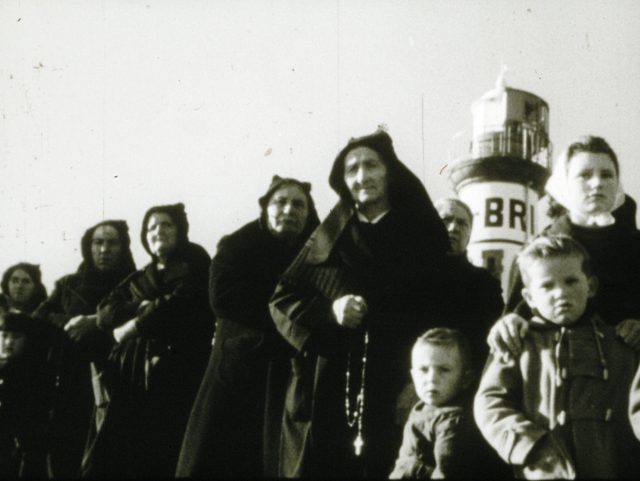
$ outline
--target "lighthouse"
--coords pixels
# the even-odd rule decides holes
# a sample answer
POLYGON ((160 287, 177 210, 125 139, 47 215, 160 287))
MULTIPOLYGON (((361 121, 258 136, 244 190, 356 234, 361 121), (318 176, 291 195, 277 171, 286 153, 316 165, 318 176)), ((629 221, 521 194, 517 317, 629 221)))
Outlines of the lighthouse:
MULTIPOLYGON (((506 295, 516 255, 536 232, 536 208, 549 174, 551 147, 549 140, 549 106, 543 99, 526 91, 510 88, 505 85, 503 69, 494 87, 471 104, 473 126, 470 142, 465 142, 464 147, 454 150, 450 164, 449 178, 460 199, 470 206, 473 216, 473 224, 467 255, 473 264, 486 268, 501 281, 504 295, 506 295)), ((460 144, 459 139, 454 137, 454 147, 460 144)))

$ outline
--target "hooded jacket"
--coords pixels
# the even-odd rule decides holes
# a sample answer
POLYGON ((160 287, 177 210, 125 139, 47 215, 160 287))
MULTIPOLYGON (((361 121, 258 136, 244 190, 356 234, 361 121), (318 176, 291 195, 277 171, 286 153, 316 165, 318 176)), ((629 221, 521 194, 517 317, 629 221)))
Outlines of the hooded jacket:
POLYGON ((627 415, 629 390, 637 364, 637 354, 617 337, 612 327, 605 325, 597 315, 587 314, 570 326, 558 326, 541 319, 531 323, 530 333, 523 339, 523 351, 515 361, 507 364, 495 357, 489 357, 475 400, 474 415, 481 432, 502 458, 513 466, 518 477, 535 478, 584 478, 603 479, 618 478, 637 479, 639 473, 638 450, 627 415), (542 462, 537 453, 551 454, 556 461, 551 465, 542 462))

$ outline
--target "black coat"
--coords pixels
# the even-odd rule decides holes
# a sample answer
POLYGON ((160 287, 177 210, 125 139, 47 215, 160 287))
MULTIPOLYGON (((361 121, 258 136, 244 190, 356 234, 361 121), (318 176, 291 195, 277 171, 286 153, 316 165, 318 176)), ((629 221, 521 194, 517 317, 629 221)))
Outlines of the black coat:
POLYGON ((0 479, 23 478, 33 479, 47 477, 47 461, 46 456, 49 436, 48 418, 53 378, 47 364, 43 349, 39 353, 30 348, 21 358, 14 360, 8 365, 0 365, 0 479))
MULTIPOLYGON (((583 245, 590 256, 594 274, 598 277, 598 290, 592 302, 595 311, 599 313, 607 324, 615 325, 626 319, 640 319, 640 232, 626 223, 619 222, 603 227, 583 227, 573 224, 565 214, 555 220, 544 232, 550 234, 564 234, 572 237, 583 245)), ((506 308, 507 312, 516 311, 527 319, 531 317, 531 311, 523 300, 521 293, 523 285, 516 263, 513 267, 513 280, 510 287, 506 308)))
POLYGON ((82 466, 82 474, 86 477, 168 477, 173 475, 181 441, 191 405, 201 378, 212 337, 214 323, 207 301, 207 267, 211 258, 201 246, 189 243, 159 271, 154 263, 131 275, 102 301, 98 308, 98 323, 101 328, 110 331, 137 316, 138 335, 114 346, 104 370, 102 380, 103 399, 96 399, 102 421, 95 437, 88 446, 82 466), (140 305, 143 300, 152 301, 144 306, 140 305))
MULTIPOLYGON (((66 335, 58 337, 58 342, 51 346, 48 355, 48 361, 55 374, 55 390, 52 397, 48 454, 48 466, 51 476, 65 478, 78 476, 94 407, 90 361, 98 363, 104 362, 113 344, 112 336, 100 330, 97 326, 81 339, 72 342, 66 335)), ((135 270, 129 247, 129 238, 126 225, 123 221, 105 221, 85 231, 81 244, 83 260, 76 273, 65 276, 56 281, 53 292, 34 312, 33 317, 47 322, 61 331, 70 319, 78 315, 95 315, 98 303, 127 276, 135 270), (96 227, 106 225, 118 229, 122 248, 122 253, 119 264, 112 271, 105 273, 96 270, 91 259, 91 239, 96 227)))
POLYGON ((299 246, 290 246, 275 238, 256 220, 220 240, 216 254, 211 263, 209 285, 209 299, 216 318, 216 336, 209 363, 194 405, 183 443, 177 471, 177 476, 214 477, 257 477, 262 475, 262 443, 264 414, 268 372, 273 363, 288 365, 288 359, 293 351, 277 332, 269 313, 268 303, 279 277, 296 254, 299 246))
POLYGON ((441 242, 440 230, 434 232, 431 240, 414 236, 411 223, 402 210, 393 209, 375 226, 360 224, 350 206, 340 203, 318 229, 285 274, 272 299, 271 311, 278 330, 297 351, 286 396, 279 475, 325 477, 368 476, 379 478, 388 476, 400 443, 401 429, 394 424, 394 408, 397 397, 409 378, 410 350, 418 335, 442 322, 435 317, 443 310, 436 306, 441 296, 440 285, 444 275, 445 242, 441 242), (355 430, 348 426, 345 412, 346 392, 346 370, 351 371, 350 406, 353 411, 360 382, 363 332, 339 327, 332 313, 332 301, 349 293, 362 295, 368 303, 366 322, 369 338, 366 371, 364 415, 363 420, 364 450, 361 458, 354 455, 355 430))

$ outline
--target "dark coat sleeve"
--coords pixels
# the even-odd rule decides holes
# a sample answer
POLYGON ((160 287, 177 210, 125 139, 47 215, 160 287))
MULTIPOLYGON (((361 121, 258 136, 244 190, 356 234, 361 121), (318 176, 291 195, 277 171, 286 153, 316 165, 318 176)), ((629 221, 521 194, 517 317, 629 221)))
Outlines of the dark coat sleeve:
POLYGON ((219 243, 217 252, 211 263, 209 274, 209 298, 210 306, 217 318, 230 320, 250 329, 264 330, 269 328, 270 318, 267 302, 256 302, 257 299, 268 299, 269 293, 263 294, 265 288, 266 276, 257 271, 261 267, 255 264, 256 260, 251 258, 247 259, 241 248, 243 244, 235 246, 234 239, 225 236, 219 243))
POLYGON ((46 321, 62 329, 72 317, 72 316, 66 313, 63 303, 63 293, 67 287, 68 279, 64 277, 56 281, 53 291, 46 300, 41 303, 34 313, 32 317, 46 321))
POLYGON ((295 285, 283 279, 277 286, 269 306, 272 317, 279 332, 296 350, 301 351, 307 349, 323 351, 331 350, 332 343, 337 343, 341 333, 344 334, 344 330, 337 322, 332 311, 332 301, 313 289, 295 285))
POLYGON ((126 279, 117 287, 112 291, 98 304, 97 311, 97 324, 99 328, 105 331, 111 331, 136 316, 137 307, 140 303, 141 299, 136 299, 129 287, 129 282, 132 282, 134 278, 143 274, 141 272, 137 272, 126 279))
POLYGON ((181 280, 177 282, 171 292, 157 297, 144 307, 138 310, 138 319, 136 323, 139 334, 144 337, 155 337, 165 332, 176 330, 180 325, 184 326, 185 320, 197 318, 197 311, 206 309, 206 283, 202 284, 197 282, 193 275, 187 274, 181 280))

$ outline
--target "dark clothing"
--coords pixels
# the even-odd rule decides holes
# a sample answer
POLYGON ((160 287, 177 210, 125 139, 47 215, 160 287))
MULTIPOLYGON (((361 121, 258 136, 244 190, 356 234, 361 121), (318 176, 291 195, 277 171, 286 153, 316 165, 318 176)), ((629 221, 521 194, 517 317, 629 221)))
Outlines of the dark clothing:
MULTIPOLYGON (((617 223, 603 227, 582 227, 574 224, 565 216, 561 216, 543 232, 549 234, 567 234, 581 243, 590 255, 594 273, 599 279, 598 290, 593 303, 594 311, 603 313, 605 322, 614 326, 627 318, 640 319, 640 233, 625 224, 617 223)), ((506 312, 516 312, 526 319, 531 317, 531 311, 522 299, 521 291, 523 286, 519 272, 515 269, 515 275, 507 302, 506 312)))
POLYGON ((470 479, 489 478, 496 479, 496 469, 495 454, 482 437, 474 421, 471 407, 453 403, 448 406, 436 407, 427 405, 420 400, 413 408, 405 425, 403 439, 393 471, 390 475, 390 479, 413 478, 429 479, 434 478, 466 478, 470 479))
MULTIPOLYGON (((216 318, 216 336, 208 366, 197 396, 186 431, 176 474, 180 477, 231 477, 254 478, 263 475, 263 429, 268 370, 276 365, 288 367, 288 359, 294 352, 276 331, 268 309, 268 303, 279 277, 296 254, 300 245, 290 246, 274 237, 257 219, 220 240, 216 254, 211 263, 209 283, 209 299, 216 318)), ((289 373, 281 367, 275 375, 285 376, 289 373)), ((280 419, 281 407, 271 414, 280 419)))
POLYGON ((116 345, 110 354, 101 379, 101 398, 96 400, 101 424, 94 439, 90 440, 82 465, 82 474, 86 477, 168 477, 174 474, 181 441, 191 405, 201 378, 210 345, 214 323, 208 304, 206 291, 209 256, 200 245, 189 243, 180 246, 163 269, 159 271, 155 262, 132 274, 98 305, 98 326, 108 332, 136 317, 137 335, 116 345))
MULTIPOLYGON (((90 361, 94 361, 99 366, 104 362, 113 344, 113 338, 96 327, 77 341, 72 341, 66 336, 61 336, 61 341, 51 346, 48 357, 56 376, 55 389, 52 401, 50 427, 51 436, 48 451, 48 462, 50 475, 57 478, 79 477, 82 458, 90 426, 94 405, 90 361)), ((62 330, 69 320, 78 315, 94 315, 100 300, 128 275, 135 270, 129 247, 128 227, 124 221, 104 221, 86 230, 81 243, 83 260, 76 273, 65 276, 58 280, 51 294, 34 313, 35 318, 45 321, 62 330), (121 260, 112 271, 104 273, 94 269, 91 255, 91 242, 93 233, 97 227, 109 225, 117 229, 121 246, 121 260)))
POLYGON ((21 359, 0 367, 0 478, 43 478, 47 476, 46 460, 48 401, 50 395, 52 378, 48 376, 43 355, 36 359, 21 359))
POLYGON ((436 230, 431 239, 415 238, 412 224, 403 211, 393 209, 376 225, 366 225, 359 222, 350 207, 341 202, 318 229, 283 277, 272 299, 271 310, 278 330, 298 352, 292 362, 292 376, 287 391, 281 450, 280 475, 326 477, 364 476, 381 477, 389 475, 401 434, 394 430, 394 407, 397 396, 408 379, 410 350, 415 338, 434 323, 429 308, 438 297, 437 284, 443 273, 443 262, 447 247, 436 230), (345 372, 350 371, 350 406, 353 411, 360 383, 363 352, 363 329, 353 330, 341 327, 332 315, 332 301, 346 294, 359 294, 367 301, 368 309, 365 324, 369 339, 366 367, 365 396, 363 423, 364 451, 361 457, 355 457, 353 444, 357 431, 348 427, 345 409, 346 397, 345 372))
POLYGON ((448 274, 446 280, 450 281, 445 290, 446 300, 442 304, 446 312, 446 327, 460 330, 470 342, 473 353, 472 366, 478 375, 483 368, 488 352, 488 346, 486 340, 489 331, 494 322, 498 319, 504 307, 500 281, 493 277, 488 270, 474 265, 464 255, 448 255, 446 269, 448 274))
MULTIPOLYGON (((27 331, 23 331, 25 338, 25 348, 21 354, 7 360, 0 360, 0 479, 14 478, 18 477, 31 479, 50 477, 51 473, 47 470, 47 451, 51 444, 51 432, 49 420, 55 373, 46 358, 51 345, 60 344, 62 335, 57 329, 47 324, 33 320, 25 315, 27 322, 22 323, 23 327, 29 326, 27 331)), ((3 328, 7 328, 9 323, 3 322, 3 328)))
POLYGON ((517 475, 535 479, 548 478, 618 478, 637 479, 640 474, 639 447, 633 436, 628 417, 629 391, 638 362, 636 353, 615 334, 613 327, 607 325, 596 315, 585 314, 581 319, 568 326, 560 326, 538 318, 531 321, 529 334, 523 339, 523 350, 517 360, 506 363, 495 357, 489 359, 476 396, 474 411, 475 418, 484 436, 506 462, 513 465, 517 475), (535 454, 546 451, 554 454, 557 461, 550 466, 535 454))

